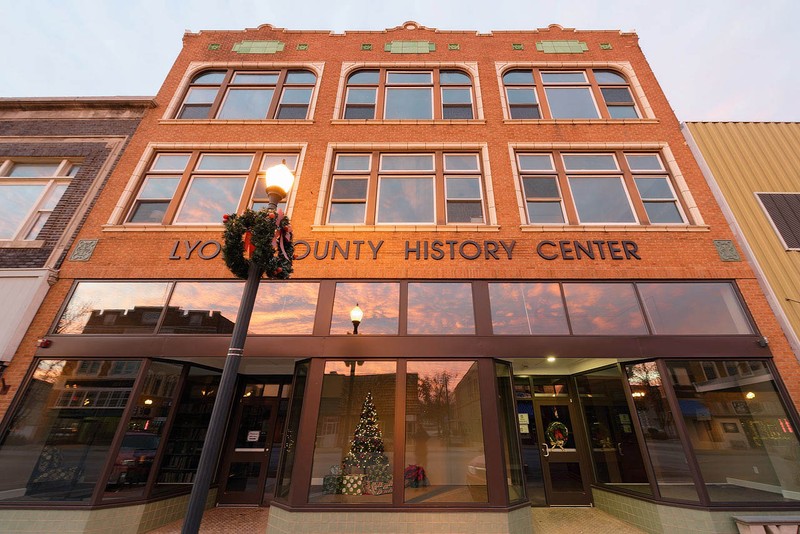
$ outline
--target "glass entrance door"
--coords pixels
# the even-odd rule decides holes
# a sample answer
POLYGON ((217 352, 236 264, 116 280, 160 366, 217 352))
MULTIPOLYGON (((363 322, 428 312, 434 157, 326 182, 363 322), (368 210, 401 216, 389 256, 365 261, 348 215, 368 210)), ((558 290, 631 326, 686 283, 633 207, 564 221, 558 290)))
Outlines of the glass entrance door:
POLYGON ((220 504, 258 505, 262 503, 270 464, 270 458, 273 446, 278 410, 278 399, 256 395, 247 395, 247 388, 239 403, 234 417, 222 466, 218 499, 220 504))
POLYGON ((519 420, 519 429, 528 496, 533 506, 591 505, 590 480, 591 474, 583 431, 583 426, 571 386, 572 382, 570 377, 544 375, 540 376, 518 376, 513 380, 519 420))
POLYGON ((534 412, 536 417, 537 434, 540 440, 543 478, 549 505, 587 505, 592 503, 589 486, 589 474, 581 449, 583 441, 578 433, 579 427, 570 400, 566 399, 536 399, 534 412))

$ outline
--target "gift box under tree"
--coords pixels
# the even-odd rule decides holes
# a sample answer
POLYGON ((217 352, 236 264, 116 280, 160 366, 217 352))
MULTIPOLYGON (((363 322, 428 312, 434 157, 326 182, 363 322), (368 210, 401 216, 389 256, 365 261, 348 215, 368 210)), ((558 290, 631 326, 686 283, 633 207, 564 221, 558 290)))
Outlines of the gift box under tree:
POLYGON ((343 484, 341 493, 345 495, 362 495, 364 486, 364 474, 349 474, 347 475, 343 475, 343 484))
POLYGON ((328 494, 341 494, 343 489, 343 485, 344 483, 342 475, 336 475, 332 474, 330 475, 325 475, 323 478, 323 493, 328 494))

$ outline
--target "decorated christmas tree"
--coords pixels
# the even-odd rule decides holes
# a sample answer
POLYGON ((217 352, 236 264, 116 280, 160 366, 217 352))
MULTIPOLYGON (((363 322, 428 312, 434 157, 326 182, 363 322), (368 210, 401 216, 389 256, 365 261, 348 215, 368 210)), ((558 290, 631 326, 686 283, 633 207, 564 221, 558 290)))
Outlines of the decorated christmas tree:
POLYGON ((378 424, 378 418, 371 392, 368 392, 362 407, 359 421, 355 429, 353 438, 350 443, 350 451, 342 462, 346 471, 351 472, 361 469, 368 473, 376 471, 388 471, 389 460, 385 452, 382 434, 378 424))

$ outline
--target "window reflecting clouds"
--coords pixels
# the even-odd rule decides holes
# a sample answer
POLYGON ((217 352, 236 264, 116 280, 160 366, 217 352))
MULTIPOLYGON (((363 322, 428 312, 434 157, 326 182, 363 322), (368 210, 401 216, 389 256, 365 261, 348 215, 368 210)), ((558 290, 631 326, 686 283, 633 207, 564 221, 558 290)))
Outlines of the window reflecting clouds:
POLYGON ((334 335, 348 334, 354 330, 350 317, 350 312, 357 303, 364 313, 363 319, 359 327, 359 334, 371 334, 394 335, 398 334, 399 320, 399 283, 350 283, 340 282, 336 284, 336 289, 330 333, 334 335))
POLYGON ((508 335, 569 334, 568 326, 559 284, 555 283, 490 283, 489 288, 492 317, 493 334, 508 335))
POLYGON ((728 283, 637 283, 646 312, 656 334, 676 335, 711 334, 751 334, 752 330, 733 287, 728 283))
POLYGON ((315 319, 319 289, 319 283, 315 282, 306 283, 302 282, 284 284, 262 281, 260 285, 248 331, 254 334, 274 334, 279 332, 285 335, 312 334, 315 319))
POLYGON ((152 333, 162 312, 170 286, 169 282, 143 282, 139 283, 125 282, 80 282, 73 294, 55 329, 55 333, 64 334, 90 334, 152 333))
POLYGON ((563 286, 573 332, 576 335, 636 335, 648 333, 642 312, 632 284, 617 284, 565 283, 563 286))
POLYGON ((408 283, 408 334, 433 334, 468 335, 475 334, 475 324, 472 297, 472 288, 470 283, 412 283, 408 283))
POLYGON ((160 333, 183 334, 200 334, 204 333, 217 334, 223 334, 232 333, 241 299, 241 295, 244 283, 235 282, 223 283, 208 282, 178 282, 172 295, 160 333))

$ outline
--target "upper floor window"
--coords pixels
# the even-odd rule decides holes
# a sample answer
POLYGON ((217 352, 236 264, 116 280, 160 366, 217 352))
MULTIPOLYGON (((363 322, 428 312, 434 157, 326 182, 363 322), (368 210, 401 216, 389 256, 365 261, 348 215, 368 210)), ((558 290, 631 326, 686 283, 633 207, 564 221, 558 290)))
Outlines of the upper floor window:
POLYGON ((576 153, 556 151, 552 153, 532 153, 522 152, 517 154, 517 165, 527 210, 528 224, 686 224, 686 219, 669 175, 665 169, 659 154, 642 152, 576 153))
POLYGON ((427 224, 484 223, 484 192, 480 158, 476 152, 388 153, 341 153, 336 156, 326 219, 329 224, 427 224))
POLYGON ((256 180, 257 173, 284 160, 291 170, 295 169, 298 158, 297 154, 272 153, 263 151, 240 153, 210 153, 194 152, 157 153, 151 163, 126 218, 127 223, 162 224, 222 224, 223 214, 239 212, 251 205, 256 210, 266 206, 268 199, 263 180, 256 180))
POLYGON ((35 240, 69 185, 71 178, 75 177, 80 167, 67 160, 55 161, 30 162, 0 161, 0 240, 35 240))
POLYGON ((459 70, 434 69, 430 70, 397 70, 381 68, 360 70, 349 74, 347 81, 344 114, 343 119, 427 120, 442 119, 474 119, 472 80, 469 75, 459 70))
POLYGON ((800 194, 796 193, 755 193, 772 223, 773 227, 779 236, 786 250, 800 250, 800 194))
POLYGON ((622 75, 614 71, 601 69, 557 70, 536 68, 508 70, 503 75, 503 79, 509 118, 514 119, 612 119, 640 118, 637 106, 627 81, 622 75))
POLYGON ((307 118, 310 103, 317 79, 312 71, 287 69, 270 71, 248 71, 228 69, 206 71, 199 73, 193 78, 176 118, 184 119, 262 120, 267 119, 289 119, 302 120, 307 118))

